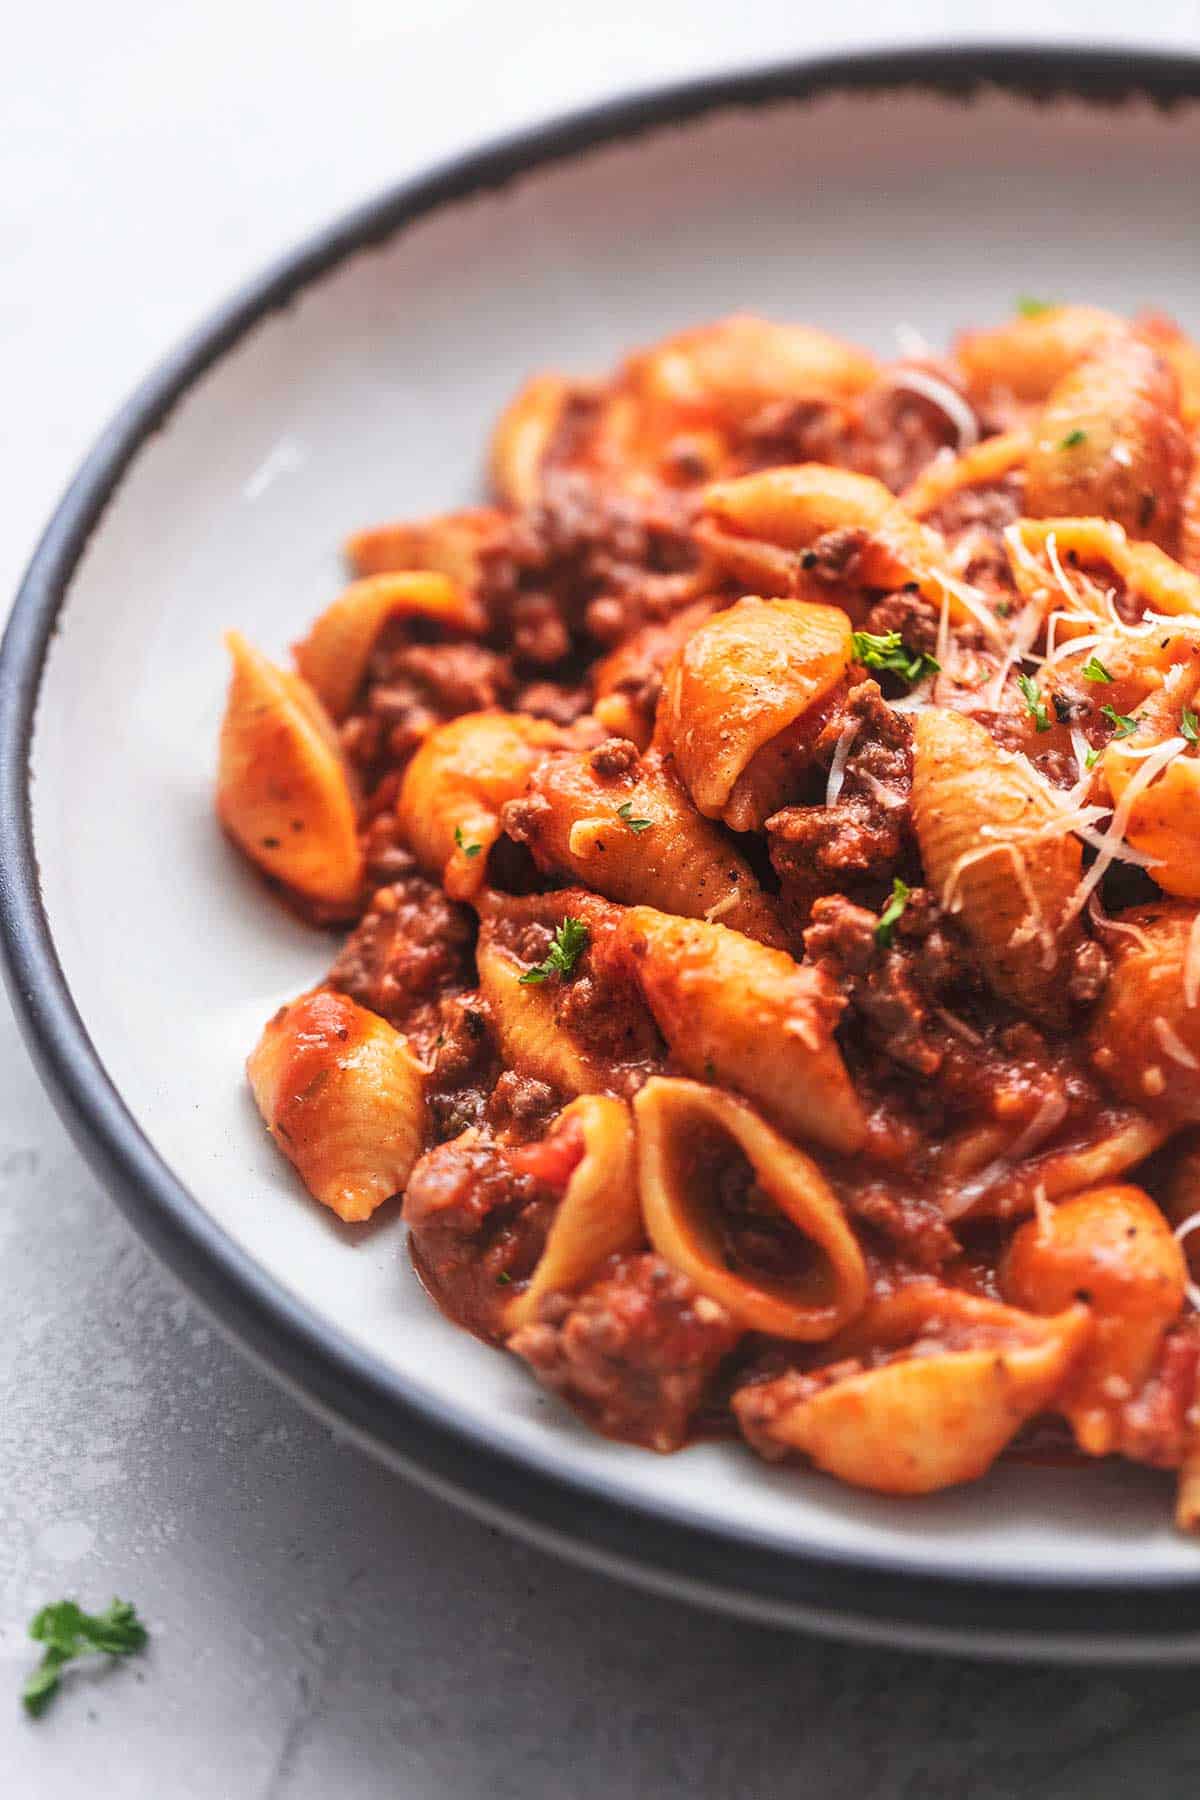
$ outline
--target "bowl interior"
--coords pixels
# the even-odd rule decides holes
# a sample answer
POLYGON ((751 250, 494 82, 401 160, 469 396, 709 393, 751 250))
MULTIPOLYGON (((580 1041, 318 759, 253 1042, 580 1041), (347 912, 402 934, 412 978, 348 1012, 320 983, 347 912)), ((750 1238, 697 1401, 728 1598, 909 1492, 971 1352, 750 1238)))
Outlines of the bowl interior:
POLYGON ((33 820, 46 904, 64 970, 96 1048, 144 1132, 215 1220, 338 1332, 368 1347, 462 1421, 542 1464, 605 1480, 626 1495, 785 1545, 892 1556, 932 1569, 1136 1578, 1148 1569, 1196 1577, 1200 1555, 1171 1532, 1169 1482, 1139 1470, 1006 1468, 966 1491, 901 1506, 838 1488, 816 1476, 770 1469, 736 1446, 705 1445, 664 1460, 590 1436, 511 1363, 445 1325, 410 1274, 395 1208, 368 1231, 346 1230, 306 1199, 264 1135, 243 1084, 241 1062, 271 1010, 322 974, 332 949, 276 907, 223 842, 210 811, 214 749, 226 678, 219 632, 232 623, 278 654, 340 587, 339 539, 355 525, 442 509, 477 498, 487 427, 522 376, 544 367, 602 370, 626 347, 739 307, 818 323, 887 352, 904 324, 941 343, 956 326, 1004 315, 1017 293, 1084 298, 1125 311, 1150 303, 1200 327, 1193 244, 1180 223, 1195 215, 1197 109, 1026 103, 991 92, 965 103, 915 91, 728 110, 560 162, 426 217, 380 248, 360 252, 261 322, 210 370, 141 450, 100 523, 73 580, 45 674, 33 750, 33 820))

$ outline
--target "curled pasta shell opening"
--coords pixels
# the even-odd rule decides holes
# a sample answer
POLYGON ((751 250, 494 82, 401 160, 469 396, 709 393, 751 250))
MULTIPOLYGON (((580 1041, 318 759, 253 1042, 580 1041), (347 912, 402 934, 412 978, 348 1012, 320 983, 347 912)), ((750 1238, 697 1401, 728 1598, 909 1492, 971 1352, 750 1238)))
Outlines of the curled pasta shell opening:
POLYGON ((407 571, 365 577, 351 584, 318 618, 305 638, 293 647, 297 667, 335 721, 340 722, 350 710, 366 676, 371 653, 383 627, 393 618, 410 617, 463 631, 478 630, 483 624, 483 612, 461 587, 444 574, 425 571, 407 571))
POLYGON ((640 1183, 646 1230, 656 1251, 749 1328, 794 1341, 817 1341, 831 1336, 862 1308, 867 1295, 867 1272, 862 1252, 834 1194, 813 1162, 761 1120, 748 1106, 717 1090, 684 1080, 654 1077, 635 1098, 640 1183), (748 1252, 761 1239, 763 1250, 785 1273, 771 1273, 755 1266, 748 1252), (748 1210, 752 1221, 740 1237, 735 1215, 748 1210))
POLYGON ((350 905, 358 895, 364 865, 357 830, 355 794, 332 725, 317 696, 302 678, 279 669, 236 632, 226 634, 233 670, 220 739, 216 810, 222 823, 244 851, 265 872, 304 897, 335 907, 350 905))
POLYGON ((566 1190, 553 1218, 541 1256, 523 1292, 514 1297, 503 1313, 504 1330, 509 1334, 536 1320, 543 1297, 554 1292, 572 1292, 582 1286, 612 1255, 637 1249, 644 1240, 637 1176, 632 1118, 627 1103, 591 1094, 576 1100, 560 1114, 555 1133, 578 1127, 583 1139, 583 1156, 570 1175, 566 1190))

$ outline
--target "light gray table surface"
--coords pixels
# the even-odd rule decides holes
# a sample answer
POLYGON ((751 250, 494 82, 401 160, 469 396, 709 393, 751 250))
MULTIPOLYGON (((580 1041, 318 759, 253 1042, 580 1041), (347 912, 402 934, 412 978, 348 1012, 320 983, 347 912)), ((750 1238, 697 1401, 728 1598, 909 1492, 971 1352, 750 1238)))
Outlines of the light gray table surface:
MULTIPOLYGON (((712 1616, 565 1566, 461 1515, 338 1441, 228 1347, 150 1258, 74 1152, 35 1080, 5 1006, 0 1042, 0 1797, 22 1800, 94 1793, 108 1800, 365 1800, 369 1796, 818 1796, 818 1800, 1194 1793, 1200 1777, 1200 1722, 1194 1673, 1016 1669, 836 1647, 712 1616), (101 1604, 115 1592, 135 1598, 154 1631, 145 1659, 81 1681, 36 1725, 17 1706, 30 1610, 64 1591, 101 1604)), ((1200 47, 1197 5, 1012 2, 994 24, 982 7, 914 0, 899 18, 861 0, 819 10, 787 0, 644 0, 635 8, 434 0, 47 0, 7 16, 0 65, 0 591, 9 592, 72 465, 147 365, 244 275, 337 209, 481 136, 632 85, 789 54, 887 41, 1036 37, 1200 47)))

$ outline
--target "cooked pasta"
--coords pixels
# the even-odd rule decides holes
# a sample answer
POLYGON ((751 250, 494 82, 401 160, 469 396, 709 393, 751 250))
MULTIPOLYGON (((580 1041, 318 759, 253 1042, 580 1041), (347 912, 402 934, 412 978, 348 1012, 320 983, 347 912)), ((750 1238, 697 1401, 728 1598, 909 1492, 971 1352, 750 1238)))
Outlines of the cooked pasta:
POLYGON ((1025 301, 1011 321, 961 335, 948 353, 884 362, 818 329, 735 316, 630 353, 609 377, 534 375, 499 419, 489 450, 493 503, 358 531, 346 545, 351 579, 279 667, 232 633, 233 679, 221 739, 216 811, 229 836, 295 913, 352 928, 323 983, 275 1013, 247 1065, 267 1130, 314 1198, 348 1221, 406 1226, 413 1265, 446 1317, 514 1357, 599 1431, 665 1453, 705 1432, 888 1495, 925 1495, 1051 1444, 1081 1481, 1089 1459, 1115 1454, 1176 1475, 1179 1526, 1200 1526, 1200 349, 1169 319, 1025 301))

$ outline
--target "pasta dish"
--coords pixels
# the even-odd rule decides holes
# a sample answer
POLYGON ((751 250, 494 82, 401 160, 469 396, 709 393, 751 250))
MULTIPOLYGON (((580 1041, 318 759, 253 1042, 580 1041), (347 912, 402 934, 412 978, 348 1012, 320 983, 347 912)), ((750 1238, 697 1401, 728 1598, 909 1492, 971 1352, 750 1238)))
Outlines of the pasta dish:
POLYGON ((491 503, 359 531, 347 544, 351 580, 280 666, 231 632, 232 678, 220 742, 217 808, 222 827, 280 897, 318 930, 345 932, 325 979, 274 1014, 246 1065, 265 1127, 315 1199, 354 1225, 398 1195, 415 1271, 448 1318, 516 1358, 599 1432, 665 1453, 714 1432, 888 1495, 921 1494, 981 1477, 1000 1455, 1128 1459, 1175 1473, 1177 1522, 1200 1525, 1200 1294, 1187 1259, 1200 1193, 1200 351, 1166 317, 1026 301, 998 328, 965 331, 943 356, 912 336, 890 364, 816 329, 735 316, 629 355, 608 379, 537 376, 502 413, 490 445, 491 503))

